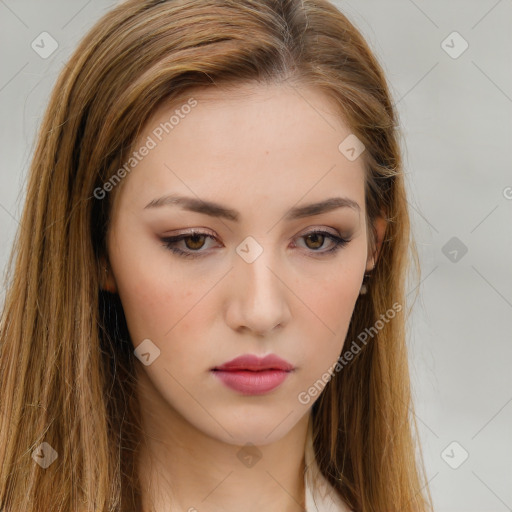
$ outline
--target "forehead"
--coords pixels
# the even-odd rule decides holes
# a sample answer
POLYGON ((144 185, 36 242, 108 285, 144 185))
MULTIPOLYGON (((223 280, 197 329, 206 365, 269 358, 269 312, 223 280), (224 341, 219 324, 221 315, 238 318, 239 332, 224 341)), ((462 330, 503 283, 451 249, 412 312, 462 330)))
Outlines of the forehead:
POLYGON ((192 89, 178 100, 160 106, 151 117, 133 146, 134 151, 142 147, 151 139, 154 146, 130 174, 128 190, 150 200, 158 195, 179 191, 205 198, 224 199, 231 197, 246 197, 240 202, 248 204, 256 195, 262 200, 297 202, 307 193, 308 202, 336 195, 352 196, 359 201, 364 193, 364 164, 363 157, 351 162, 339 150, 339 144, 351 134, 351 130, 338 113, 335 102, 319 90, 292 85, 243 84, 236 87, 213 87, 192 89))

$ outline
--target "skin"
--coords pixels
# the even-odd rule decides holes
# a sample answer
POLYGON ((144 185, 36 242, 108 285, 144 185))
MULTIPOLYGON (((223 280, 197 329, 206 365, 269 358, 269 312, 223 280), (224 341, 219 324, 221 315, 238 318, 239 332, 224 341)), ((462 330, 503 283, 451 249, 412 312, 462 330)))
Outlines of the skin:
MULTIPOLYGON (((134 347, 149 338, 161 353, 149 366, 138 364, 137 374, 146 442, 140 462, 140 475, 147 489, 144 499, 145 510, 283 512, 304 510, 304 446, 313 399, 305 405, 297 397, 320 379, 339 357, 365 272, 373 269, 386 226, 382 218, 375 225, 378 237, 376 254, 370 254, 365 218, 363 157, 350 162, 337 147, 352 131, 334 112, 332 101, 317 90, 279 85, 250 84, 229 91, 215 88, 194 90, 192 95, 199 103, 143 158, 118 187, 107 239, 109 273, 103 287, 120 295, 134 347), (248 396, 229 389, 209 369, 246 353, 261 355, 273 353, 292 363, 296 368, 279 387, 264 395, 248 396), (184 210, 175 205, 145 208, 149 202, 170 192, 216 202, 240 212, 239 222, 184 210), (289 221, 283 218, 288 209, 337 196, 348 197, 360 205, 360 211, 348 207, 289 221), (203 254, 193 259, 181 257, 165 247, 161 238, 178 235, 191 228, 214 236, 182 240, 175 247, 203 254), (248 264, 235 250, 250 235, 264 250, 254 262, 248 264), (334 253, 326 253, 335 243, 328 237, 305 237, 314 227, 351 240, 334 253), (262 458, 250 468, 244 465, 237 455, 249 443, 256 445, 262 458)), ((177 106, 164 105, 155 112, 133 147, 139 148, 156 127, 171 116, 177 106)))

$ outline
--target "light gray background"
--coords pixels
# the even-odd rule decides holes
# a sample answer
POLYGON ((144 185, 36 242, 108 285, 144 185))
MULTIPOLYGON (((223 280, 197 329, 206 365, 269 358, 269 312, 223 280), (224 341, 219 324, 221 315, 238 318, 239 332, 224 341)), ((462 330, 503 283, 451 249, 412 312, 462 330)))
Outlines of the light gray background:
MULTIPOLYGON (((508 0, 386 0, 356 0, 335 2, 365 36, 386 71, 403 126, 405 167, 407 171, 413 226, 420 251, 422 267, 421 295, 410 323, 411 368, 422 447, 436 511, 443 512, 498 512, 512 510, 512 339, 509 328, 512 317, 512 175, 510 154, 512 125, 512 2, 508 0), (451 35, 455 30, 470 44, 466 52, 454 59, 441 46, 445 39, 451 53, 462 48, 463 41, 451 35), (460 463, 466 451, 470 457, 456 469, 451 468, 460 463), (462 256, 461 243, 468 249, 462 256)), ((33 152, 35 134, 58 71, 89 27, 116 2, 109 0, 70 1, 0 0, 1 68, 0 82, 2 170, 0 176, 0 266, 5 268, 24 198, 27 169, 33 152), (43 30, 49 32, 60 46, 48 59, 42 59, 30 46, 43 30)))

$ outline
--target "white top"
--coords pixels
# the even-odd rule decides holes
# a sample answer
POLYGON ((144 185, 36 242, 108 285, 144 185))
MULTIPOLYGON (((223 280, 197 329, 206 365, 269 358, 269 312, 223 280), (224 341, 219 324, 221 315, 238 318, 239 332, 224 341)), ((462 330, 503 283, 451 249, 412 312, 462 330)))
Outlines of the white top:
POLYGON ((312 422, 310 419, 305 449, 305 504, 306 512, 351 512, 344 502, 342 501, 337 492, 321 473, 318 467, 314 453, 312 437, 312 422))

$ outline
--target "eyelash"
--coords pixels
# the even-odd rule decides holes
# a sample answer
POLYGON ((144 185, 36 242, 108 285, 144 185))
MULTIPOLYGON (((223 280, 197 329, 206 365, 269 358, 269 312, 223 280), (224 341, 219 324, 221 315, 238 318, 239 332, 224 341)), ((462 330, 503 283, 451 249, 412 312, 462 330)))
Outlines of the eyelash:
MULTIPOLYGON (((204 236, 215 239, 215 237, 207 233, 196 231, 191 231, 191 232, 173 237, 166 237, 161 239, 164 247, 181 257, 188 258, 194 258, 201 257, 204 251, 184 251, 175 247, 175 245, 182 240, 196 236, 204 236)), ((317 254, 322 257, 333 254, 345 246, 350 242, 350 239, 345 239, 322 230, 313 230, 299 237, 300 238, 305 238, 312 235, 318 234, 323 235, 332 240, 335 245, 330 249, 323 252, 311 250, 312 254, 317 254)))

